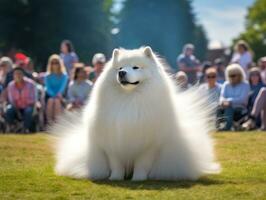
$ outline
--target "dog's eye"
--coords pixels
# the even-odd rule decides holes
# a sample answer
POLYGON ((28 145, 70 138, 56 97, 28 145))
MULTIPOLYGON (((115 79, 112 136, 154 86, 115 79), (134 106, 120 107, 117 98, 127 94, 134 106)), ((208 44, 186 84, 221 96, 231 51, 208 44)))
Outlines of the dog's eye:
POLYGON ((118 69, 121 70, 123 68, 121 67, 118 69))
POLYGON ((139 69, 139 67, 135 66, 132 68, 135 70, 139 69))

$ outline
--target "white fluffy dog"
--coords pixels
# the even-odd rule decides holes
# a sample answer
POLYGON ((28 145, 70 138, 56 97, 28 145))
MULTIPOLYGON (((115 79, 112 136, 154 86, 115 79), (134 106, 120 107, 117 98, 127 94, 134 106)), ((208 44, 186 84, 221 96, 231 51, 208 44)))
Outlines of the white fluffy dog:
POLYGON ((104 70, 95 85, 89 101, 81 115, 71 114, 60 121, 52 131, 56 133, 64 133, 57 145, 57 157, 56 172, 60 175, 97 180, 107 179, 114 180, 121 180, 131 177, 133 181, 138 181, 150 179, 155 180, 177 180, 182 179, 195 180, 205 173, 214 173, 219 171, 219 165, 214 163, 213 144, 208 134, 209 128, 207 109, 203 107, 202 99, 196 94, 196 90, 185 93, 176 94, 176 87, 165 71, 163 66, 159 59, 149 47, 132 50, 114 49, 111 61, 106 65, 104 70))

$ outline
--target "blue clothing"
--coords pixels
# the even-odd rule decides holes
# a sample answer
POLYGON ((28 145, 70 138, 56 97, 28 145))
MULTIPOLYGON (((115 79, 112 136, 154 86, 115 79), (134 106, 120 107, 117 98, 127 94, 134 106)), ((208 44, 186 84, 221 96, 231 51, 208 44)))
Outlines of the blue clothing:
POLYGON ((220 102, 226 101, 225 100, 230 102, 232 107, 234 108, 237 107, 242 107, 246 108, 247 106, 250 89, 249 83, 245 82, 242 82, 236 85, 232 85, 227 80, 222 86, 220 100, 220 102))
MULTIPOLYGON (((193 68, 197 67, 198 63, 198 62, 195 56, 193 55, 188 56, 184 54, 180 54, 177 59, 177 61, 178 65, 183 64, 184 64, 186 68, 193 68)), ((193 72, 186 72, 186 73, 188 77, 188 83, 192 84, 196 83, 197 79, 197 74, 194 70, 193 72)))
POLYGON ((225 126, 218 130, 225 131, 230 131, 233 125, 233 121, 236 120, 237 120, 237 115, 243 115, 243 111, 246 109, 242 108, 238 107, 239 108, 234 108, 230 106, 229 107, 223 108, 219 108, 217 111, 217 118, 224 121, 225 122, 225 126))
POLYGON ((68 76, 65 74, 58 74, 50 73, 52 74, 47 74, 45 77, 45 89, 47 94, 51 97, 55 97, 59 94, 63 95, 67 86, 68 80, 68 76))
POLYGON ((33 106, 29 106, 23 109, 17 109, 13 106, 8 104, 5 116, 8 124, 14 124, 15 119, 20 119, 22 120, 24 124, 24 128, 27 129, 31 129, 33 120, 33 106))
POLYGON ((86 80, 79 83, 76 81, 71 82, 69 85, 68 89, 68 93, 67 98, 68 96, 68 101, 73 103, 74 102, 78 100, 84 104, 88 97, 90 92, 91 92, 92 88, 92 82, 86 80))
POLYGON ((259 83, 256 85, 250 85, 251 91, 249 99, 249 107, 250 107, 252 108, 254 104, 256 98, 261 88, 266 87, 262 82, 260 83, 259 83))
POLYGON ((79 58, 78 60, 78 57, 75 52, 71 52, 67 54, 65 54, 61 53, 60 56, 63 61, 65 66, 68 73, 68 75, 71 71, 73 67, 73 63, 78 62, 79 58))

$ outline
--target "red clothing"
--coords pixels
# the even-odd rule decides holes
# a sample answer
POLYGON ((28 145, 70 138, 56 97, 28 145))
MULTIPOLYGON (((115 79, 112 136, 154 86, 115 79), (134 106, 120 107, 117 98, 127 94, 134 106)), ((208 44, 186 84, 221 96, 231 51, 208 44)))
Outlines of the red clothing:
POLYGON ((25 77, 23 83, 19 84, 15 83, 15 81, 10 82, 7 89, 9 103, 10 103, 19 109, 23 109, 34 104, 36 100, 36 88, 35 83, 31 80, 25 77))

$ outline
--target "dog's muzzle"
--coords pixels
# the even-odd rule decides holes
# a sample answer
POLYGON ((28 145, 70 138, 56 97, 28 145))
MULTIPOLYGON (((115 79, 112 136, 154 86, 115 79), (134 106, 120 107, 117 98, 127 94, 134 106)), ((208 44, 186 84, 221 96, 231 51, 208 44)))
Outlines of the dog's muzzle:
POLYGON ((125 85, 126 85, 130 84, 135 85, 139 84, 139 81, 133 82, 129 82, 127 79, 127 72, 123 70, 120 70, 118 73, 118 79, 120 83, 120 84, 125 85))

